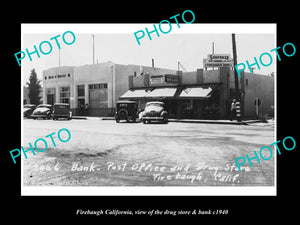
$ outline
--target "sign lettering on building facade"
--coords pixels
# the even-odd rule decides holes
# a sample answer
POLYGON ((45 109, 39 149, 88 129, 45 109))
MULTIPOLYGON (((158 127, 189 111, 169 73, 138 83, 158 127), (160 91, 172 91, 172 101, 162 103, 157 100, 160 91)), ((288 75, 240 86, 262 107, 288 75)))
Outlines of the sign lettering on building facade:
POLYGON ((233 67, 233 59, 232 59, 230 54, 208 54, 208 57, 203 59, 203 67, 233 67))
POLYGON ((177 85, 179 80, 178 76, 176 75, 169 74, 166 74, 162 75, 154 75, 150 76, 150 84, 152 85, 161 84, 159 85, 164 84, 172 84, 177 85))

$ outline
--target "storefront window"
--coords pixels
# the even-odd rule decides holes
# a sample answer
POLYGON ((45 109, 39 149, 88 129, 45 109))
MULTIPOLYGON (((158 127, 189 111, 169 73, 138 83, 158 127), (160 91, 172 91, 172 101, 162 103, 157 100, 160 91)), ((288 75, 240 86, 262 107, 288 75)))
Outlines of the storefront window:
POLYGON ((84 96, 85 94, 84 85, 78 85, 77 87, 78 93, 78 97, 84 96))
POLYGON ((46 90, 47 96, 47 104, 49 104, 53 105, 55 102, 55 90, 56 92, 55 88, 47 88, 47 92, 46 90))
POLYGON ((212 102, 208 102, 204 109, 204 114, 205 118, 210 119, 215 119, 219 118, 220 108, 221 107, 217 104, 212 102))
POLYGON ((192 118, 193 116, 193 100, 191 99, 186 99, 182 101, 182 117, 185 118, 192 118))
POLYGON ((97 84, 90 84, 89 87, 89 102, 90 108, 107 108, 108 106, 108 96, 107 83, 99 83, 97 84))
POLYGON ((60 102, 63 103, 69 103, 70 95, 70 87, 61 87, 60 90, 60 102))
POLYGON ((107 87, 107 83, 99 83, 97 84, 91 84, 89 85, 89 89, 106 89, 107 87))

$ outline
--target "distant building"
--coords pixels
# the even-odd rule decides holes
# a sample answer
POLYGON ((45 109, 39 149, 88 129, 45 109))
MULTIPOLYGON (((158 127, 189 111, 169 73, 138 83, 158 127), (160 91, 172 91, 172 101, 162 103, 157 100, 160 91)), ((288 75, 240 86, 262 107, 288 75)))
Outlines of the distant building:
POLYGON ((28 104, 30 104, 30 100, 28 94, 29 96, 29 91, 28 87, 24 86, 23 87, 23 105, 28 104))
POLYGON ((148 66, 132 65, 127 65, 117 64, 109 61, 107 62, 96 64, 80 66, 66 66, 51 68, 43 71, 43 103, 51 104, 58 103, 69 103, 73 112, 73 115, 81 115, 86 104, 88 104, 87 116, 108 116, 114 114, 116 102, 128 89, 129 85, 129 76, 132 75, 136 77, 140 76, 142 74, 160 74, 177 72, 175 70, 147 67, 148 66))
MULTIPOLYGON (((30 102, 29 95, 29 90, 28 86, 23 86, 23 105, 28 104, 33 104, 30 102)), ((40 104, 42 103, 43 99, 43 90, 41 87, 39 95, 40 97, 40 104)))

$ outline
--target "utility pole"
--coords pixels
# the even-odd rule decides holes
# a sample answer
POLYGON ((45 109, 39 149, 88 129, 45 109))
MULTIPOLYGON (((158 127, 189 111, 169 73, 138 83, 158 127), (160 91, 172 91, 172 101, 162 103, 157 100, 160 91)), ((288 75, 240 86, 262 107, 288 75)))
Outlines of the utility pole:
MULTIPOLYGON (((232 37, 232 41, 233 53, 233 57, 234 65, 237 65, 237 59, 236 46, 235 35, 233 32, 232 37)), ((238 78, 238 76, 237 72, 234 66, 234 72, 235 88, 235 95, 236 99, 239 99, 239 93, 238 95, 239 91, 238 78)))
POLYGON ((93 65, 94 63, 94 34, 91 35, 93 39, 93 65))
POLYGON ((60 66, 60 48, 59 50, 59 68, 60 66))
MULTIPOLYGON (((241 117, 240 104, 241 99, 240 96, 238 80, 238 75, 236 70, 234 66, 234 72, 235 88, 235 98, 237 102, 237 120, 240 121, 241 121, 241 117)), ((236 44, 235 35, 233 32, 232 37, 232 41, 233 53, 233 57, 234 65, 237 65, 237 61, 236 44)))
MULTIPOLYGON (((214 42, 212 42, 212 55, 214 55, 214 42)), ((211 68, 214 70, 214 67, 211 68)))

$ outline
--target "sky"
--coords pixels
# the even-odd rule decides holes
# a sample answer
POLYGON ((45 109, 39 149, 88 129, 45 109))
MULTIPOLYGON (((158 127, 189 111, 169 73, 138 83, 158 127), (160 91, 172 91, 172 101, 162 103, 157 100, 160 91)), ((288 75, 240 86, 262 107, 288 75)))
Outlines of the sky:
MULTIPOLYGON (((48 29, 39 29, 33 26, 28 31, 23 32, 22 41, 22 52, 27 48, 30 53, 34 50, 33 45, 39 46, 42 41, 49 41, 52 45, 52 52, 47 55, 40 54, 40 58, 35 54, 31 55, 32 59, 31 62, 26 54, 25 59, 21 61, 22 67, 23 85, 27 82, 32 69, 36 70, 38 78, 42 80, 42 71, 50 68, 59 66, 59 50, 54 40, 50 41, 50 38, 60 34, 59 41, 61 47, 60 52, 60 66, 80 66, 93 63, 93 39, 91 34, 94 34, 95 59, 95 63, 100 63, 110 61, 120 64, 131 64, 148 66, 152 66, 152 57, 156 67, 172 69, 176 70, 178 60, 185 67, 187 71, 195 71, 199 68, 203 68, 203 60, 207 55, 212 53, 212 44, 214 41, 214 54, 230 54, 232 58, 232 39, 231 30, 227 33, 225 29, 221 26, 219 34, 217 29, 205 31, 205 28, 199 32, 199 27, 190 24, 189 29, 175 28, 175 24, 169 34, 161 34, 158 38, 154 32, 150 41, 146 34, 143 39, 140 39, 141 45, 138 45, 133 33, 145 27, 151 28, 154 24, 147 24, 143 26, 139 24, 131 25, 129 30, 123 27, 119 32, 112 29, 105 31, 96 27, 82 31, 71 27, 62 28, 61 26, 57 26, 59 29, 55 33, 55 25, 48 29), (65 44, 61 39, 63 31, 71 30, 75 35, 76 39, 74 43, 70 45, 65 44)), ((237 63, 245 63, 245 61, 254 62, 254 57, 259 57, 262 53, 267 52, 273 56, 273 63, 269 66, 254 70, 255 73, 266 75, 275 72, 275 53, 270 53, 270 50, 276 47, 276 34, 271 32, 263 33, 262 29, 258 29, 258 33, 252 30, 248 33, 244 30, 240 33, 236 31, 237 63)), ((66 35, 66 40, 69 41, 73 38, 66 35)), ((43 51, 47 51, 46 44, 43 51)), ((250 72, 247 68, 245 71, 250 72)))

